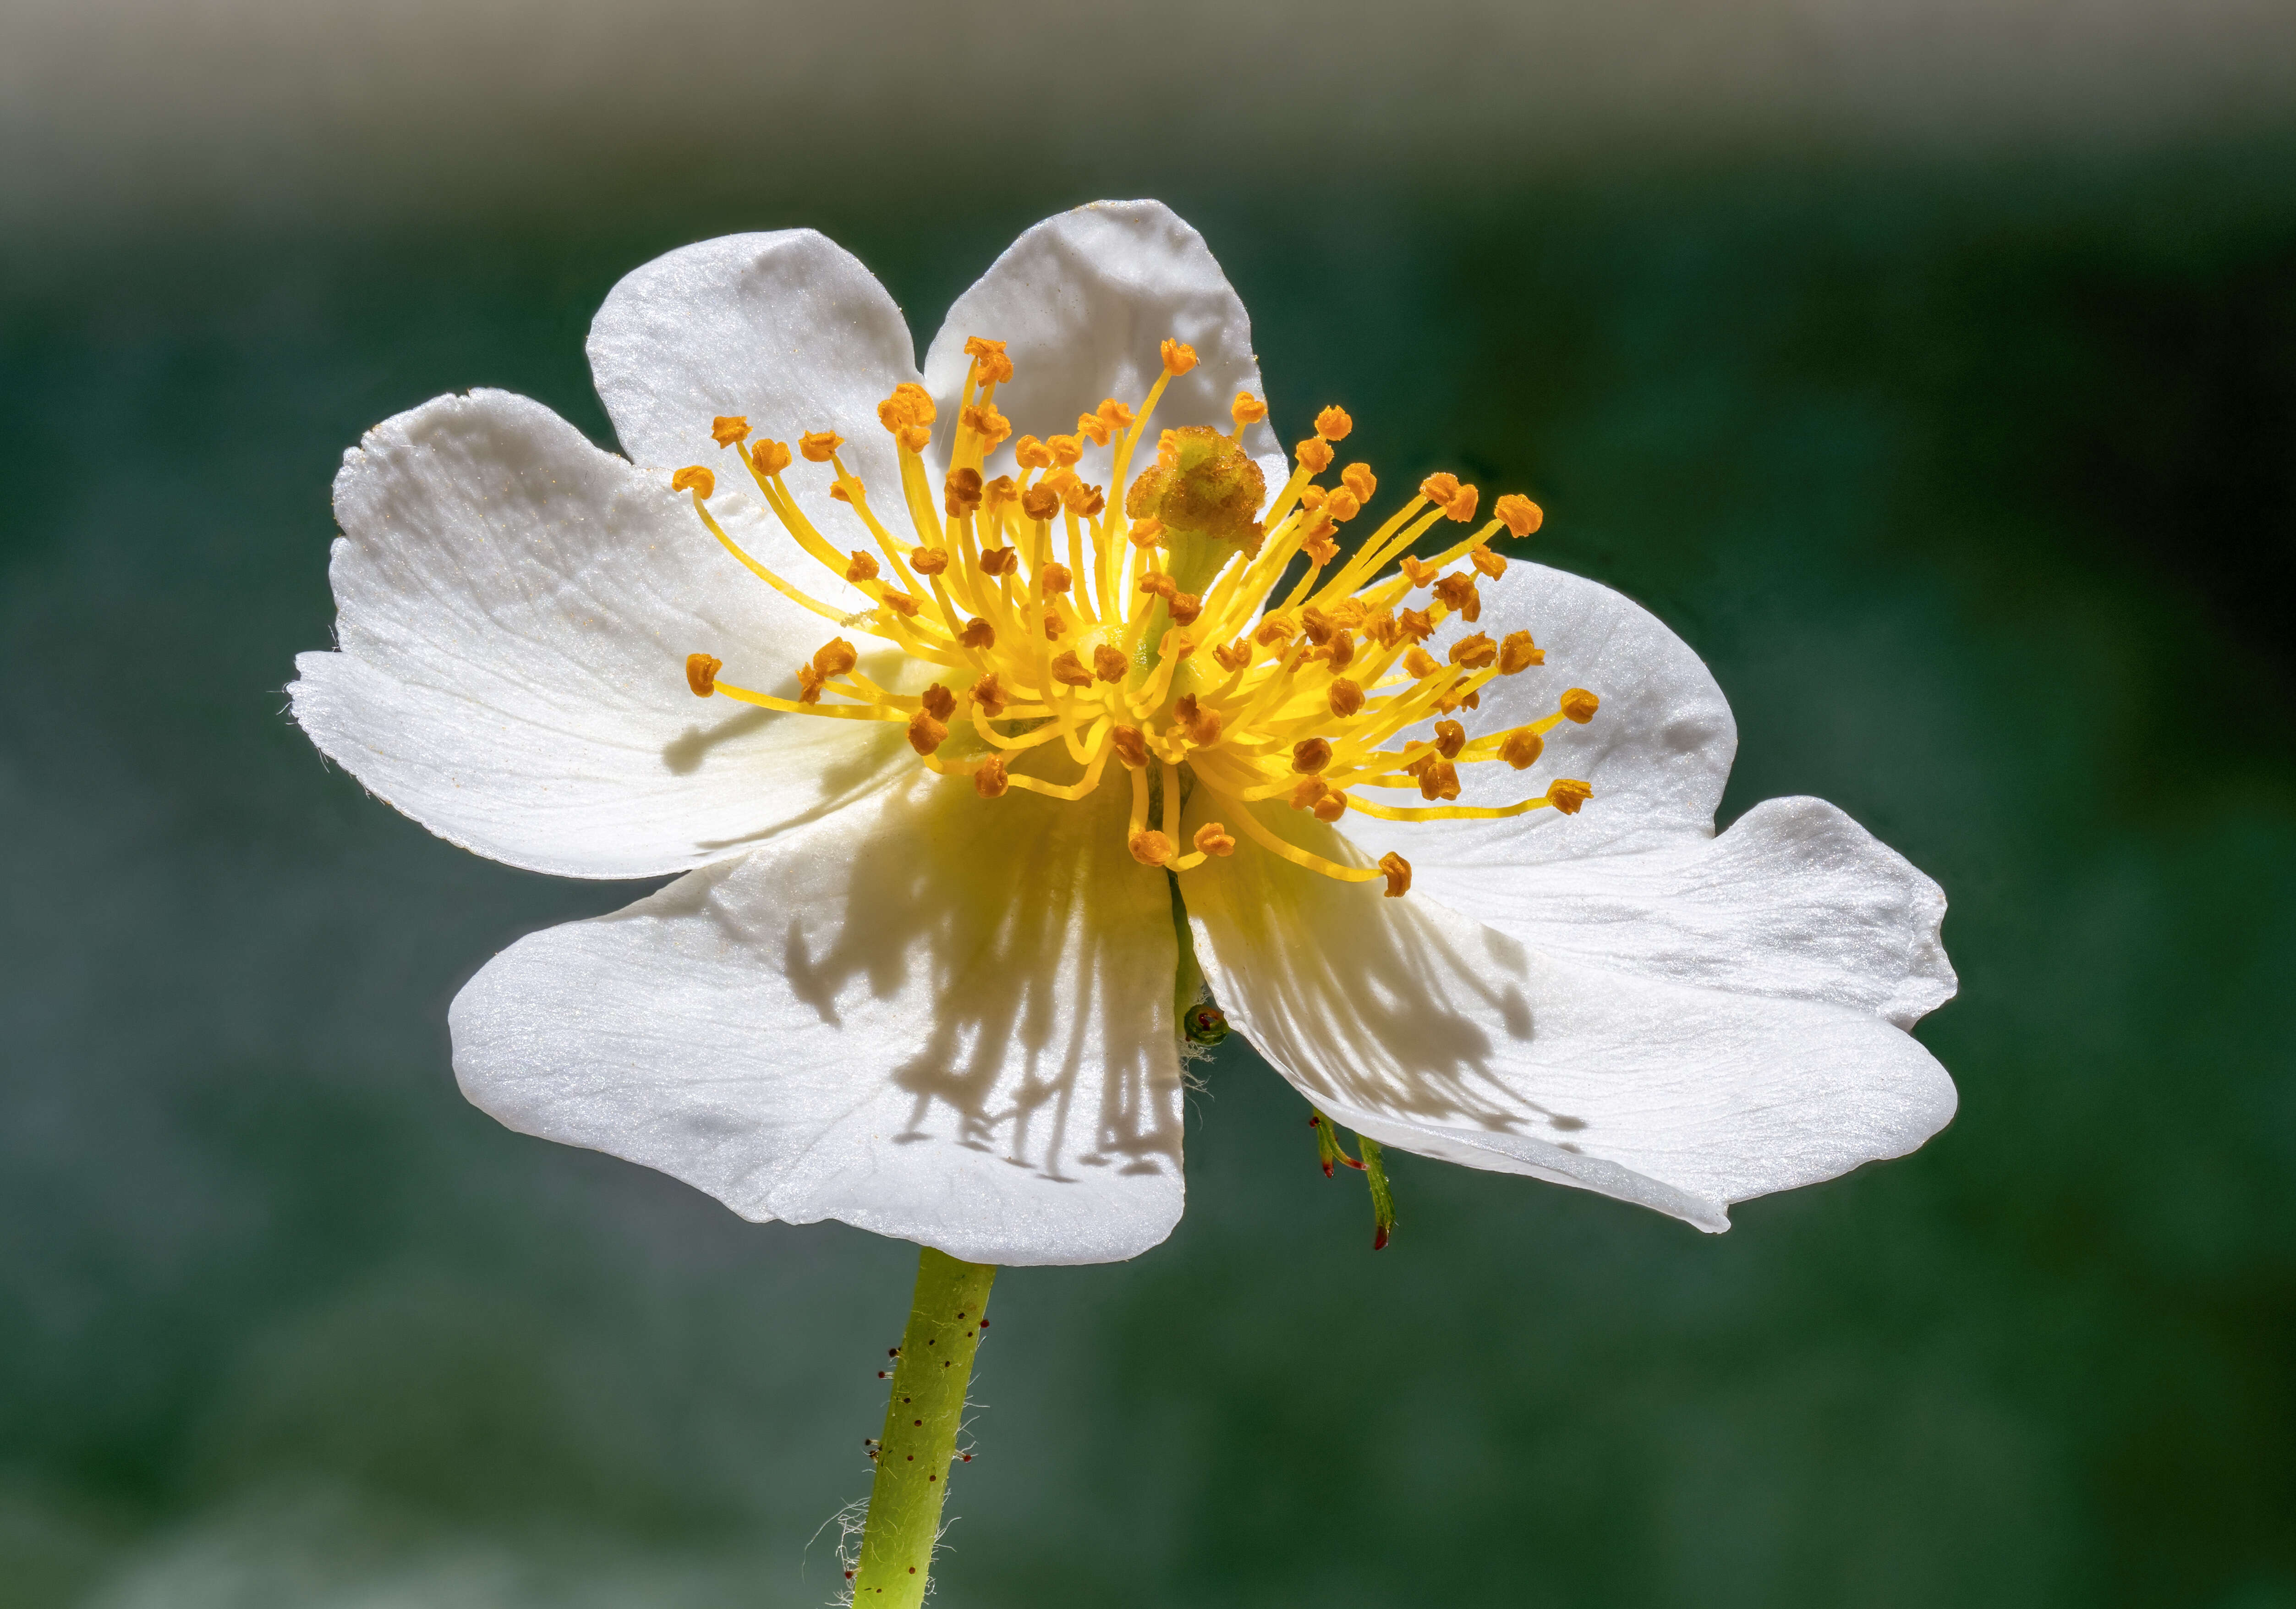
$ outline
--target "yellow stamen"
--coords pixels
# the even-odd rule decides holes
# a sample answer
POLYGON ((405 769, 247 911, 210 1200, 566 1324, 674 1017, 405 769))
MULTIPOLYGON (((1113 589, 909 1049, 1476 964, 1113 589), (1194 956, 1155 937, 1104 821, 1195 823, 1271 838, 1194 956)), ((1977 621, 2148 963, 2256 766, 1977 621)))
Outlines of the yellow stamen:
POLYGON ((852 614, 801 593, 741 549, 710 513, 714 472, 690 464, 669 477, 721 546, 784 595, 852 633, 872 632, 906 664, 947 668, 921 695, 897 694, 858 671, 858 649, 840 635, 795 669, 796 695, 782 698, 723 683, 714 654, 687 656, 689 691, 825 718, 898 722, 924 769, 969 780, 984 799, 1017 788, 1065 801, 1091 794, 1113 756, 1134 777, 1126 845, 1140 864, 1183 874, 1245 841, 1324 875, 1408 890, 1409 865, 1395 855, 1374 869, 1302 850, 1253 817, 1250 801, 1280 799, 1330 825, 1355 812, 1402 822, 1513 815, 1550 806, 1568 817, 1592 800, 1590 784, 1560 779, 1541 798, 1497 806, 1460 805, 1464 772, 1483 763, 1524 770, 1544 757, 1550 732, 1592 720, 1600 701, 1584 687, 1564 691, 1551 715, 1475 738, 1456 714, 1478 708, 1484 684, 1544 662, 1529 630, 1467 634, 1431 653, 1439 622, 1479 620, 1479 583, 1503 583, 1510 567, 1490 539, 1538 529, 1538 505, 1510 493, 1476 529, 1479 492, 1446 472, 1430 475, 1341 562, 1339 530, 1370 510, 1380 483, 1368 464, 1348 464, 1335 486, 1316 484, 1354 425, 1344 408, 1325 407, 1294 451, 1296 468, 1273 498, 1240 433, 1268 417, 1264 399, 1237 393, 1225 433, 1190 421, 1159 429, 1153 416, 1169 382, 1198 366, 1193 349, 1169 339, 1147 395, 1076 415, 1073 432, 1013 439, 1015 472, 984 480, 985 457, 1014 434, 996 399, 1014 367, 1002 342, 976 336, 939 488, 926 462, 939 408, 920 385, 904 382, 876 405, 878 423, 893 437, 913 541, 885 528, 863 482, 839 457, 840 418, 787 443, 755 436, 746 416, 718 416, 711 438, 737 450, 773 515, 806 554, 865 595, 852 614), (876 548, 841 551, 824 538, 783 474, 798 456, 833 467, 831 495, 862 520, 876 548), (1179 843, 1180 799, 1193 787, 1220 804, 1222 817, 1179 843), (1441 554, 1421 559, 1413 546, 1444 519, 1468 526, 1441 554), (1101 485, 1079 472, 1087 445, 1111 450, 1101 485), (1424 804, 1383 805, 1367 794, 1414 788, 1424 804), (1129 468, 1152 428, 1158 451, 1143 473, 1129 468), (1403 607, 1415 587, 1432 588, 1425 609, 1403 607), (1288 591, 1276 590, 1302 555, 1308 564, 1288 591), (961 720, 968 730, 953 755, 949 732, 961 720))

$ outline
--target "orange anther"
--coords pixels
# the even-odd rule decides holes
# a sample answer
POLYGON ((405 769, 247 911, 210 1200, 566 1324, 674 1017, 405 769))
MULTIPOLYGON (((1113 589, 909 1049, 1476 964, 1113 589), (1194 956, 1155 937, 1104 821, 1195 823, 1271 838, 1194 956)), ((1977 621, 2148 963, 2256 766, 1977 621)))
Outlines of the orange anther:
POLYGON ((1066 630, 1066 624, 1057 609, 1046 609, 1043 614, 1044 636, 1049 641, 1058 639, 1066 630))
POLYGON ((1225 645, 1215 645, 1212 651, 1213 656, 1221 668, 1231 672, 1242 669, 1250 662, 1253 653, 1250 644, 1245 639, 1239 638, 1225 645))
POLYGON ((1224 857, 1232 855, 1235 848, 1235 840, 1226 833, 1223 824, 1214 821, 1201 826, 1193 836, 1193 842, 1195 850, 1209 856, 1224 857))
POLYGON ((1043 441, 1034 435, 1022 435, 1014 443, 1015 462, 1025 470, 1040 470, 1050 467, 1053 461, 1051 453, 1043 441))
POLYGON ((1062 494, 1063 505, 1079 519, 1092 519, 1097 517, 1106 506, 1102 488, 1096 486, 1086 485, 1078 479, 1064 488, 1062 494))
POLYGON ((1174 844, 1165 833, 1152 830, 1144 830, 1131 834, 1128 841, 1128 848, 1134 858, 1144 866, 1154 867, 1162 866, 1174 856, 1174 844))
POLYGON ((1300 505, 1306 512, 1316 513, 1320 511, 1330 494, 1327 488, 1311 485, 1302 488, 1299 495, 1300 505))
POLYGON ((895 387, 890 401, 899 405, 906 410, 906 423, 917 425, 929 426, 937 421, 937 407, 930 393, 917 382, 902 382, 895 387))
POLYGON ((1382 647, 1391 648, 1402 638, 1403 630, 1391 610, 1382 609, 1365 617, 1363 626, 1365 636, 1382 647))
POLYGON ((1008 792, 1009 781, 1004 760, 1001 757, 991 756, 978 762, 972 773, 973 785, 978 795, 984 799, 994 799, 1008 792))
POLYGON ((1507 567, 1507 559, 1486 547, 1476 549, 1469 554, 1470 561, 1475 569, 1488 578, 1496 579, 1503 576, 1507 567))
POLYGON ((743 416, 717 416, 712 421, 711 434, 714 441, 721 447, 739 443, 746 439, 750 432, 749 421, 743 416))
POLYGON ((1324 512, 1330 520, 1343 523, 1356 518, 1361 512, 1361 500, 1352 492, 1343 489, 1332 492, 1324 505, 1324 512))
POLYGON ((1423 562, 1407 554, 1400 561, 1400 568, 1414 589, 1424 587, 1439 573, 1436 566, 1423 562))
POLYGON ((906 593, 886 587, 879 596, 880 604, 904 617, 913 617, 919 612, 920 605, 918 600, 906 593))
POLYGON ((693 491, 701 499, 707 499, 714 494, 714 474, 705 467, 696 465, 681 468, 673 474, 670 484, 672 491, 693 491))
POLYGON ((1114 751, 1120 761, 1128 767, 1136 769, 1143 768, 1149 762, 1144 735, 1139 728, 1127 725, 1118 725, 1112 728, 1111 735, 1114 751))
POLYGON ((984 651, 993 646, 996 635, 993 626, 984 619, 973 616, 959 634, 957 640, 963 646, 984 651))
POLYGON ((1072 586, 1072 574, 1066 566, 1054 562, 1047 562, 1040 571, 1037 579, 1042 593, 1049 597, 1069 594, 1072 586))
POLYGON ((980 380, 986 384, 1000 383, 1013 377, 1013 365, 1005 352, 1005 341, 973 337, 964 342, 964 352, 974 359, 974 365, 980 380))
POLYGON ((1589 690, 1576 687, 1564 691, 1560 699, 1560 712, 1571 722, 1583 725, 1590 722, 1599 707, 1600 699, 1589 690))
POLYGON ((1009 701, 1009 694, 1002 684, 999 673, 992 670, 979 679, 969 691, 969 696, 985 715, 991 718, 1000 716, 1009 701))
POLYGON ((1410 636, 1416 642, 1424 642, 1434 633, 1434 624, 1430 615, 1424 611, 1406 609, 1398 615, 1398 625, 1403 634, 1410 636))
POLYGON ((992 448, 1004 440, 1012 433, 1012 427, 1008 420, 991 403, 980 403, 963 408, 960 417, 961 424, 980 435, 987 447, 992 448))
POLYGON ((842 480, 832 484, 828 495, 832 500, 850 505, 851 499, 842 480))
POLYGON ((921 709, 913 714, 906 727, 907 739, 914 750, 921 755, 931 755, 947 736, 947 726, 925 710, 921 709))
POLYGON ((810 462, 827 463, 843 444, 843 439, 832 431, 802 432, 799 446, 801 456, 810 462))
POLYGON ((1497 646, 1487 634, 1478 632, 1454 641, 1447 656, 1451 663, 1471 669, 1481 669, 1494 663, 1497 656, 1497 646))
POLYGON ((1546 797, 1552 806, 1566 816, 1575 816, 1592 796, 1594 791, 1587 782, 1574 779, 1558 779, 1551 784, 1546 797))
POLYGON ((1294 744, 1292 753, 1292 768, 1295 772, 1312 774, 1321 772, 1330 762, 1332 754, 1330 743, 1322 738, 1308 738, 1294 744))
POLYGON ((819 702, 824 678, 820 671, 808 661, 798 667, 797 675, 800 686, 798 702, 804 704, 815 704, 819 702))
POLYGON ((980 504, 983 488, 982 479, 978 471, 968 466, 950 470, 945 480, 944 490, 945 510, 951 518, 963 518, 972 513, 980 504))
POLYGON ((1543 511, 1539 505, 1520 494, 1508 494, 1499 497, 1494 505, 1493 514, 1505 524, 1512 534, 1518 538, 1527 537, 1538 531, 1543 522, 1543 511))
POLYGON ((1456 768, 1449 759, 1431 757, 1418 770, 1418 784, 1423 799, 1429 800, 1456 799, 1461 792, 1456 768))
POLYGON ((1080 461, 1083 450, 1082 442, 1075 435, 1056 435, 1048 439, 1045 445, 1051 454, 1055 463, 1064 467, 1073 465, 1080 461))
POLYGON ((1384 897, 1398 898, 1407 893, 1411 885, 1412 871, 1409 862, 1397 853, 1390 852, 1382 856, 1378 865, 1387 878, 1384 897))
POLYGON ((1334 632, 1329 643, 1324 645, 1320 657, 1326 659, 1331 669, 1335 672, 1347 667, 1353 660, 1355 645, 1351 632, 1342 629, 1334 632))
POLYGON ((1361 710, 1365 702, 1365 694, 1359 684, 1344 676, 1333 678, 1328 694, 1329 707, 1334 716, 1342 718, 1352 717, 1361 710))
POLYGON ((1175 591, 1167 597, 1168 611, 1174 624, 1184 627, 1192 624, 1201 615, 1202 608, 1201 600, 1198 595, 1175 591))
POLYGON ((1328 784, 1319 776, 1311 775, 1306 776, 1293 787, 1289 797, 1290 805, 1296 809, 1308 809, 1328 791, 1328 784))
POLYGON ((1333 789, 1327 792, 1312 805, 1311 809, 1316 819, 1327 823, 1336 822, 1346 813, 1349 802, 1347 794, 1343 791, 1333 789))
POLYGON ((1247 425, 1266 419, 1268 411, 1267 402, 1239 390, 1231 405, 1231 414, 1238 433, 1247 425))
POLYGON ((1480 617, 1480 596, 1472 576, 1462 573, 1454 573, 1444 577, 1437 582, 1433 590, 1437 601, 1460 615, 1467 623, 1474 623, 1480 617))
POLYGON ((1320 473, 1329 466, 1333 456, 1332 450, 1329 444, 1319 438, 1310 438, 1296 444, 1294 451, 1295 459, 1300 467, 1311 474, 1320 473))
POLYGON ((1447 472, 1439 472, 1427 477, 1421 484, 1420 496, 1430 503, 1439 506, 1447 505, 1458 494, 1462 485, 1456 476, 1447 472))
POLYGON ((714 678, 723 664, 722 661, 707 653, 696 653, 689 655, 686 664, 686 673, 690 689, 698 697, 709 697, 714 694, 714 678))
POLYGON ((1501 641, 1498 664, 1501 675, 1513 675, 1531 666, 1543 664, 1544 652, 1538 648, 1528 630, 1518 630, 1508 635, 1501 641))
POLYGON ((1314 565, 1319 568, 1328 565, 1338 558, 1338 547, 1332 539, 1337 529, 1333 522, 1326 519, 1318 521, 1302 538, 1301 546, 1314 565))
POLYGON ((1167 338, 1160 344, 1160 351, 1162 365, 1167 374, 1176 378, 1187 373, 1197 365, 1198 357, 1193 346, 1167 338))
POLYGON ((920 696, 921 708, 936 718, 946 721, 954 710, 955 702, 955 694, 945 685, 937 683, 929 686, 920 696))
POLYGON ((1018 485, 1011 476, 999 476, 986 483, 982 489, 981 507, 983 518, 993 519, 1004 506, 1017 499, 1019 493, 1018 485))
POLYGON ((1501 741, 1496 756, 1516 770, 1525 769, 1537 761, 1543 752, 1544 740, 1539 734, 1526 728, 1511 732, 1501 741))
POLYGON ((1275 613, 1264 617, 1253 633, 1253 639, 1262 645, 1273 647, 1287 643, 1297 634, 1298 627, 1290 618, 1281 613, 1275 613))
POLYGON ((1455 521, 1466 522, 1473 518, 1479 501, 1479 489, 1471 485, 1463 485, 1444 507, 1446 516, 1455 521))
POLYGON ((1173 628, 1166 633, 1158 646, 1159 658, 1177 661, 1185 660, 1193 652, 1196 645, 1193 636, 1185 631, 1173 628))
POLYGON ((947 570, 950 557, 946 550, 920 546, 907 555, 907 562, 911 569, 919 576, 931 577, 939 575, 947 570))
POLYGON ((1018 551, 1009 546, 988 549, 980 554, 980 568, 987 575, 994 577, 1017 571, 1019 561, 1018 551))
POLYGON ((1103 400, 1095 414, 1078 415, 1078 433, 1091 438, 1097 445, 1107 446, 1115 431, 1128 428, 1134 423, 1134 416, 1128 406, 1111 398, 1103 400))
POLYGON ((1368 464, 1358 462, 1349 465, 1342 472, 1341 478, 1342 485, 1362 503, 1369 503, 1377 489, 1377 479, 1368 464))
POLYGON ((895 432, 898 444, 911 454, 921 454, 931 442, 932 431, 930 426, 917 424, 903 426, 895 432))
POLYGON ((1318 414, 1315 422, 1315 428, 1319 437, 1328 441, 1335 442, 1344 439, 1352 431, 1352 419, 1343 408, 1334 405, 1326 407, 1318 414))
POLYGON ((1095 676, 1103 682, 1113 684, 1122 681, 1129 669, 1128 661, 1121 652, 1104 644, 1094 647, 1093 664, 1095 676))
POLYGON ((1436 675, 1441 667, 1422 648, 1414 647, 1406 653, 1403 662, 1406 670, 1414 677, 1422 679, 1436 675))
POLYGON ((1439 720, 1435 726, 1437 751, 1443 759, 1455 759, 1464 746, 1465 740, 1464 727, 1459 723, 1449 720, 1439 720))
POLYGON ((1339 628, 1337 621, 1324 611, 1316 605, 1309 604, 1301 610, 1301 627, 1311 644, 1320 647, 1328 643, 1339 628))
POLYGON ((1157 545, 1166 531, 1161 521, 1152 517, 1137 521, 1131 526, 1127 538, 1132 544, 1144 549, 1157 545))
POLYGON ((749 449, 751 465, 758 475, 769 478, 779 474, 789 467, 792 460, 791 451, 785 442, 767 439, 752 443, 749 449))
POLYGON ((1176 702, 1173 712, 1176 724, 1187 736, 1191 742, 1200 747, 1209 747, 1218 741, 1224 724, 1218 712, 1203 709, 1195 694, 1189 694, 1176 702))
POLYGON ((1064 652, 1052 660, 1048 668, 1052 678, 1064 685, 1079 687, 1089 687, 1095 679, 1092 671, 1086 668, 1075 650, 1064 652))
POLYGON ((1029 488, 1021 495, 1021 503, 1023 513, 1032 521, 1042 521, 1050 520, 1059 510, 1061 504, 1058 493, 1049 487, 1040 484, 1029 488))
POLYGON ((845 570, 845 577, 849 581, 857 583, 876 579, 881 573, 878 561, 872 555, 861 550, 851 550, 850 562, 845 570))
POLYGON ((1168 573, 1152 571, 1138 578, 1137 589, 1143 593, 1168 598, 1177 590, 1175 583, 1168 573))

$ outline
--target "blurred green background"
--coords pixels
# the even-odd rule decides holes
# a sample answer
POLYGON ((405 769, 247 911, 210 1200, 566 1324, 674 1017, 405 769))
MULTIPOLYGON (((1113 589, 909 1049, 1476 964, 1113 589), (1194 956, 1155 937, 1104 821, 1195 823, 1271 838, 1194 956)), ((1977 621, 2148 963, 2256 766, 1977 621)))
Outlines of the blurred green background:
POLYGON ((331 772, 281 712, 294 653, 328 644, 329 479, 364 427, 437 393, 485 383, 535 395, 611 443, 580 355, 587 318, 622 272, 692 238, 811 223, 874 267, 928 337, 943 307, 1021 226, 1095 195, 1160 194, 1202 228, 1250 306, 1279 426, 1341 400, 1383 474, 1443 467, 1542 497, 1541 555, 1643 598, 1710 661, 1743 733, 1725 818, 1777 793, 1833 799, 1944 883, 1963 995, 1920 1030, 1961 1083, 1960 1118, 1916 1157, 1741 1209, 1721 1239, 1595 1196, 1396 1157, 1402 1230, 1374 1257, 1361 1181, 1321 1178, 1300 1101, 1236 1041, 1189 1104, 1190 1211, 1170 1243, 1129 1265, 1004 1274, 937 1600, 952 1605, 2296 1605, 2296 108, 2229 21, 2101 6, 2082 70, 1965 11, 1807 60, 1760 41, 1705 61, 1716 12, 1648 3, 1594 43, 1552 6, 1529 33, 1454 7, 1429 62, 1365 10, 1259 16, 1248 71, 1209 11, 1172 38, 1069 33, 1048 7, 958 61, 935 34, 830 37, 781 13, 619 36, 586 6, 575 50, 532 8, 481 7, 528 55, 328 40, 255 7, 29 7, 0 92, 12 171, 0 185, 0 1605, 153 1609, 818 1605, 838 1586, 830 1515, 864 1491, 914 1252, 840 1227, 751 1227, 665 1178, 505 1132, 459 1100, 447 1069, 445 1004, 499 946, 639 891, 535 878, 455 851, 331 772))

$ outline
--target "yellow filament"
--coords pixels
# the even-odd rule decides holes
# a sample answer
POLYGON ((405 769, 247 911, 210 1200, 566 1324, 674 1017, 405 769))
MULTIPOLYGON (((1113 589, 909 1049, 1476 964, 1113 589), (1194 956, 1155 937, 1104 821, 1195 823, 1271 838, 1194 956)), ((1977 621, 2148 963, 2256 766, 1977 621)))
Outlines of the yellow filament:
POLYGON ((1426 821, 1447 819, 1487 819, 1513 817, 1553 804, 1545 795, 1503 807, 1487 807, 1452 805, 1428 807, 1393 807, 1368 801, 1350 794, 1348 808, 1375 817, 1401 821, 1426 821))
POLYGON ((790 713, 835 718, 906 722, 907 713, 870 704, 850 705, 807 704, 755 692, 718 679, 715 683, 715 692, 754 706, 790 713))
POLYGON ((845 613, 813 598, 783 580, 774 572, 753 559, 728 536, 703 505, 698 492, 693 498, 695 509, 706 527, 727 551, 753 573, 794 602, 830 620, 842 624, 846 619, 845 613))
POLYGON ((1250 809, 1238 800, 1223 798, 1222 803, 1233 805, 1240 825, 1256 843, 1282 858, 1305 868, 1343 882, 1362 882, 1383 878, 1386 874, 1380 867, 1358 868, 1344 866, 1292 844, 1270 833, 1259 820, 1250 809))

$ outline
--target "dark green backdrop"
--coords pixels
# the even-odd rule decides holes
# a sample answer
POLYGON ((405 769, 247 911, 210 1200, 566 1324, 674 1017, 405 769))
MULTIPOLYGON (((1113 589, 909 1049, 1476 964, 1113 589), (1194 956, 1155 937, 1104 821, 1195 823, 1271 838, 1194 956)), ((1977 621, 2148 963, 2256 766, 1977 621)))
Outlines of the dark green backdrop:
POLYGON ((2252 144, 2163 157, 1898 167, 1791 162, 1469 189, 1358 181, 1277 190, 1120 166, 959 193, 883 176, 771 190, 729 175, 627 184, 568 208, 397 226, 184 226, 13 253, 0 281, 0 1604, 119 1608, 814 1605, 837 1580, 824 1520, 862 1491, 914 1253, 837 1226, 752 1227, 667 1178, 507 1133, 460 1102, 447 1068, 446 1001, 501 944, 639 891, 529 877, 453 850, 331 772, 281 713, 293 653, 328 643, 329 477, 364 426, 446 390, 495 384, 534 394, 609 441, 579 349, 589 314, 618 275, 675 243, 730 229, 816 223, 877 267, 922 330, 1019 226, 1093 193, 1160 193, 1203 227, 1250 307, 1279 425, 1343 400, 1383 475, 1447 466, 1546 502, 1545 555, 1644 598, 1708 658, 1737 708, 1743 743, 1725 817, 1782 792, 1832 798, 1942 882, 1963 995, 1921 1030, 1961 1082, 1960 1118, 1915 1158, 1743 1209, 1720 1240, 1607 1200, 1398 1157, 1401 1233, 1374 1257, 1360 1180, 1320 1177, 1301 1103, 1239 1043, 1221 1051, 1189 1116, 1190 1213, 1170 1243, 1128 1266, 1005 1274, 940 1588, 947 1605, 2296 1605, 2296 768, 2289 696, 2296 671, 2296 150, 2252 144))

